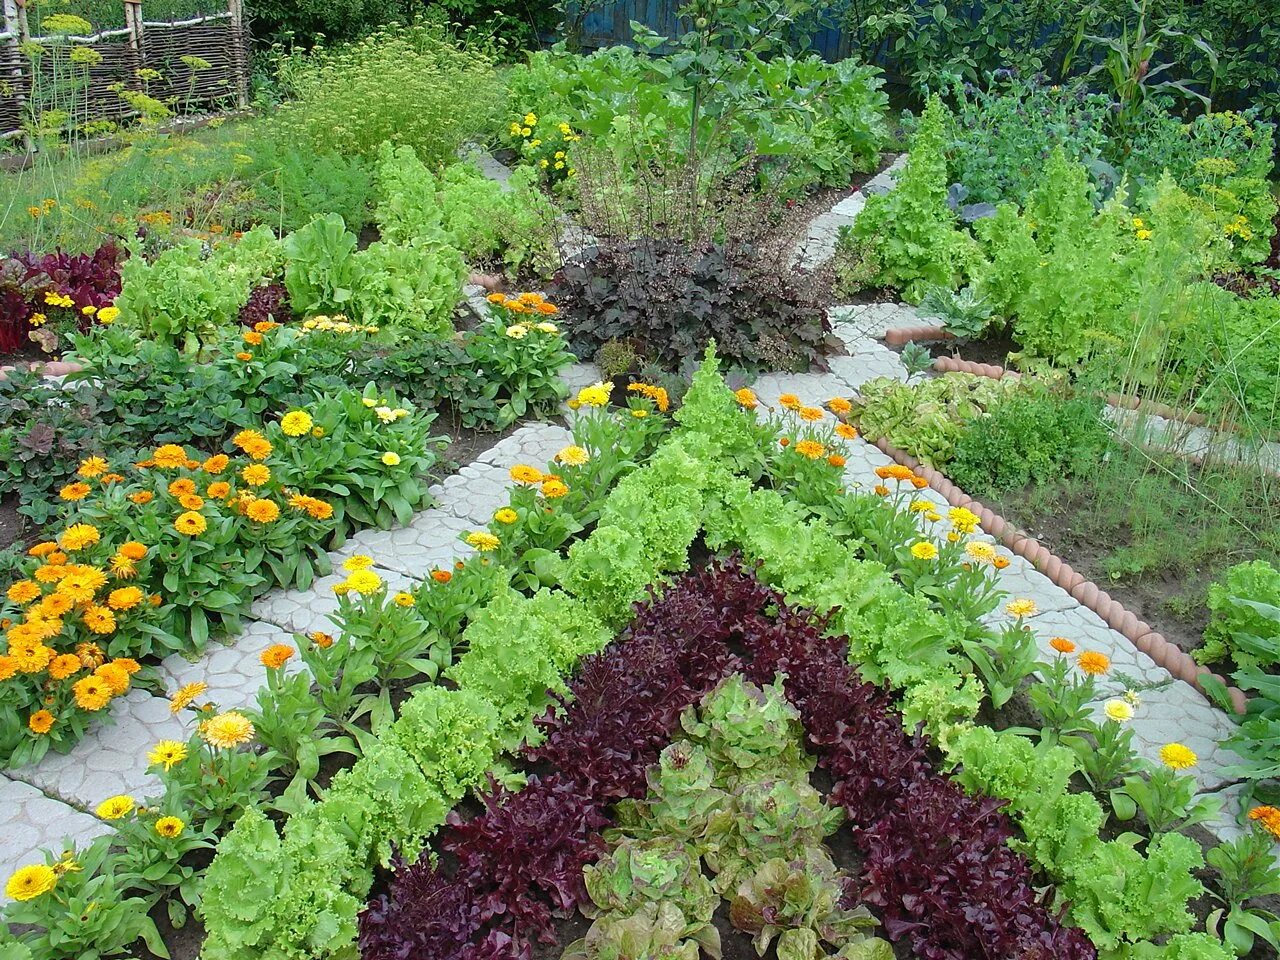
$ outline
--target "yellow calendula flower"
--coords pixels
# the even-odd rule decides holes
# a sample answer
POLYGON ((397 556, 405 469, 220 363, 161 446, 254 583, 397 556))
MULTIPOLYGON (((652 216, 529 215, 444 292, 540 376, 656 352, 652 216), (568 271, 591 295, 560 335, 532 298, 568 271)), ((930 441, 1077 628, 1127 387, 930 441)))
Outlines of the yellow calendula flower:
POLYGON ((121 819, 134 811, 137 805, 135 800, 131 797, 126 795, 118 795, 103 801, 96 809, 96 815, 102 819, 110 821, 121 819))
POLYGON ((501 508, 494 513, 494 521, 507 525, 515 523, 518 519, 518 515, 516 511, 510 508, 501 508))
POLYGON ((383 581, 379 575, 368 569, 353 571, 346 580, 348 589, 363 595, 368 595, 376 592, 382 587, 383 581))
POLYGON ((34 899, 53 890, 57 881, 57 876, 53 869, 46 865, 32 865, 22 867, 13 874, 6 883, 5 892, 13 900, 22 902, 34 899))
POLYGON ((200 735, 209 745, 219 749, 229 749, 249 742, 255 736, 255 729, 251 721, 243 715, 235 711, 227 711, 204 721, 200 726, 200 735))
POLYGON ((913 557, 919 560, 928 561, 936 559, 939 553, 938 548, 932 542, 926 541, 919 541, 912 545, 910 551, 913 557))
POLYGON ((368 569, 374 566, 374 559, 367 555, 356 554, 343 561, 342 568, 350 572, 368 569))
POLYGON ((161 838, 171 839, 175 838, 181 834, 185 828, 185 823, 180 818, 173 816, 166 816, 158 819, 153 827, 155 831, 161 838))
POLYGON ((401 457, 396 453, 392 451, 387 451, 382 454, 380 459, 383 464, 387 466, 398 466, 401 462, 401 457))
POLYGON ((1109 699, 1104 705, 1103 710, 1106 717, 1113 722, 1122 723, 1132 720, 1134 713, 1132 706, 1124 699, 1109 699))
POLYGON ((480 552, 491 552, 499 547, 501 542, 498 537, 486 531, 475 531, 468 534, 464 541, 480 552))
POLYGON ((613 386, 611 382, 601 381, 580 390, 576 398, 580 406, 604 407, 608 405, 611 399, 613 386))
POLYGON ((569 445, 560 450, 555 457, 557 462, 570 466, 581 466, 586 464, 590 459, 589 453, 585 448, 575 445, 569 445))
POLYGON ((1181 743, 1174 742, 1164 745, 1159 752, 1159 759, 1164 765, 1173 770, 1178 771, 1189 769, 1195 766, 1198 762, 1198 756, 1191 750, 1181 743))
POLYGON ((151 764, 161 766, 167 771, 177 764, 185 760, 188 754, 187 745, 183 742, 172 740, 161 740, 149 751, 147 757, 151 764))
POLYGON ((71 552, 83 549, 99 542, 101 536, 100 532, 95 526, 85 523, 78 523, 67 527, 60 536, 58 541, 60 546, 65 550, 71 552))
POLYGON ((176 714, 190 705, 207 690, 207 683, 198 681, 183 686, 170 698, 170 707, 171 713, 176 714))
POLYGON ((403 608, 413 607, 415 604, 415 600, 412 594, 402 591, 396 593, 393 598, 393 603, 397 606, 403 608))
POLYGON ((1005 607, 1006 612, 1010 615, 1019 618, 1034 616, 1038 613, 1038 607, 1034 600, 1026 598, 1017 598, 1007 603, 1005 607))
POLYGON ((291 437, 298 437, 310 432, 314 426, 312 417, 306 412, 302 410, 294 410, 285 414, 281 421, 282 432, 291 437))
POLYGON ((975 532, 978 526, 979 520, 978 516, 972 512, 962 507, 953 507, 948 510, 947 516, 955 530, 964 534, 971 534, 975 532))

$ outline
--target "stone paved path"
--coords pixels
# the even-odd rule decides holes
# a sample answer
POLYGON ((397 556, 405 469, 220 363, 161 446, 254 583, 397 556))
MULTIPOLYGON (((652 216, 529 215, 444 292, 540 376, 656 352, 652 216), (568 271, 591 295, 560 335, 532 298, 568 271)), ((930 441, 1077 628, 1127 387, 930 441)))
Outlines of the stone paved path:
MULTIPOLYGON (((39 764, 0 775, 0 876, 6 876, 19 866, 41 861, 40 849, 61 849, 64 840, 82 845, 112 829, 90 812, 105 798, 124 793, 140 798, 159 791, 159 783, 146 772, 146 752, 159 739, 188 739, 189 727, 170 713, 168 700, 136 688, 111 704, 112 723, 93 731, 66 755, 49 755, 39 764)), ((407 527, 358 532, 330 556, 336 568, 344 558, 359 553, 374 557, 376 570, 393 589, 410 588, 436 568, 471 552, 458 535, 487 524, 493 512, 508 501, 509 467, 520 462, 543 466, 572 439, 569 430, 556 423, 528 423, 503 439, 433 489, 436 505, 418 514, 407 527)), ((294 644, 293 633, 333 629, 328 616, 338 607, 331 587, 340 577, 335 574, 319 579, 309 590, 274 590, 255 601, 243 632, 224 643, 212 642, 201 658, 190 660, 178 654, 166 658, 157 670, 167 692, 199 679, 209 684, 208 698, 226 709, 252 706, 264 679, 259 654, 273 643, 294 644)), ((566 381, 579 386, 599 378, 591 365, 576 365, 566 373, 566 381)))

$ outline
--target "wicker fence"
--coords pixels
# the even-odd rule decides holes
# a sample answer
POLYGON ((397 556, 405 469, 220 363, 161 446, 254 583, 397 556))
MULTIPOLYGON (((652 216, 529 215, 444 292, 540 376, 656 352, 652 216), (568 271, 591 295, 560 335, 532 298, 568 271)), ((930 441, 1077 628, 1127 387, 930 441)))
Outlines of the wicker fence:
POLYGON ((31 124, 48 105, 40 92, 73 83, 74 120, 78 125, 100 120, 117 121, 132 115, 135 111, 118 90, 122 86, 186 110, 247 106, 249 73, 248 36, 243 17, 243 0, 227 0, 227 10, 175 22, 145 20, 142 0, 124 0, 126 26, 83 37, 56 38, 31 36, 23 0, 0 0, 5 15, 0 33, 0 140, 26 136, 31 124), (91 48, 98 56, 95 63, 72 66, 70 80, 55 78, 55 57, 61 56, 64 74, 67 51, 54 50, 54 46, 91 48), (31 43, 39 45, 46 53, 32 57, 31 43))

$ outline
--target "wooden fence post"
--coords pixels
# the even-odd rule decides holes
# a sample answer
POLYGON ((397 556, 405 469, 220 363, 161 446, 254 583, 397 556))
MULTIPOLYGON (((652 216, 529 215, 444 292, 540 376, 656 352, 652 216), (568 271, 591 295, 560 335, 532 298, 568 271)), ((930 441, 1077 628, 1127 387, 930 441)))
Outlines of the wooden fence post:
POLYGON ((235 75, 237 103, 238 109, 246 109, 249 104, 249 86, 248 65, 246 53, 247 37, 245 30, 243 0, 228 0, 228 9, 231 16, 233 45, 232 54, 232 62, 235 75))
MULTIPOLYGON (((25 0, 3 0, 3 32, 11 35, 7 42, 13 49, 16 55, 15 64, 11 72, 15 99, 20 99, 30 104, 29 90, 24 91, 24 75, 23 63, 25 55, 22 51, 23 44, 28 40, 27 20, 25 14, 25 0)), ((24 130, 23 143, 28 155, 34 150, 34 144, 28 131, 24 130)))
POLYGON ((146 64, 144 52, 143 35, 144 30, 142 0, 124 0, 125 12, 125 25, 128 32, 128 45, 132 53, 133 64, 133 76, 126 82, 126 86, 141 85, 141 81, 137 74, 146 64))

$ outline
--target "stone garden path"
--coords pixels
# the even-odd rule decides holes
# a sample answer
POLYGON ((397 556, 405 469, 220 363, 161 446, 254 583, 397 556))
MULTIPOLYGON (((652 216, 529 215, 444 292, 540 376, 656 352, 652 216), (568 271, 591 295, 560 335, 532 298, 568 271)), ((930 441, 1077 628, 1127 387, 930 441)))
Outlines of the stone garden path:
MULTIPOLYGON (((167 699, 136 688, 111 705, 112 724, 97 728, 66 755, 47 757, 39 764, 0 775, 0 876, 40 859, 42 848, 59 849, 64 841, 84 844, 112 828, 91 813, 104 798, 124 792, 141 798, 161 787, 147 772, 146 752, 158 739, 186 739, 190 731, 170 713, 167 699)), ((1000 586, 1012 596, 1034 599, 1040 612, 1030 620, 1046 658, 1054 655, 1047 642, 1056 635, 1110 656, 1116 671, 1155 688, 1146 690, 1132 723, 1139 752, 1152 759, 1162 744, 1177 738, 1201 758, 1194 772, 1203 789, 1219 791, 1230 802, 1238 791, 1221 771, 1233 758, 1217 745, 1234 724, 1189 685, 1176 680, 1101 619, 1015 555, 1000 576, 1000 586)), ((377 571, 394 589, 421 581, 433 569, 469 552, 458 534, 486 524, 494 511, 506 502, 510 466, 518 462, 544 464, 571 439, 568 429, 557 423, 530 423, 519 428, 434 488, 435 504, 401 529, 359 532, 331 556, 335 567, 354 552, 374 556, 377 571)), ((197 679, 209 684, 208 696, 223 709, 252 705, 264 677, 258 654, 272 643, 293 643, 293 634, 332 628, 328 617, 336 608, 332 575, 316 582, 310 590, 272 591, 255 602, 243 632, 224 645, 213 643, 197 661, 171 655, 158 670, 166 692, 197 679)), ((811 405, 856 393, 863 383, 880 376, 908 379, 897 354, 879 341, 889 329, 920 324, 913 308, 902 303, 832 307, 831 320, 849 355, 831 358, 829 373, 766 375, 754 384, 761 401, 774 406, 782 393, 793 393, 811 405)), ((860 190, 817 218, 794 257, 809 269, 831 258, 838 228, 852 222, 865 200, 860 190)), ((852 488, 877 484, 874 469, 893 461, 860 438, 852 443, 845 477, 852 488)), ((1223 838, 1238 834, 1238 802, 1226 804, 1221 818, 1210 827, 1223 838)), ((591 364, 578 364, 566 371, 565 380, 573 391, 600 377, 591 364)), ((867 193, 889 190, 900 161, 866 185, 867 193)), ((465 291, 476 309, 484 309, 481 290, 465 291)), ((931 489, 918 494, 947 506, 931 489)))

